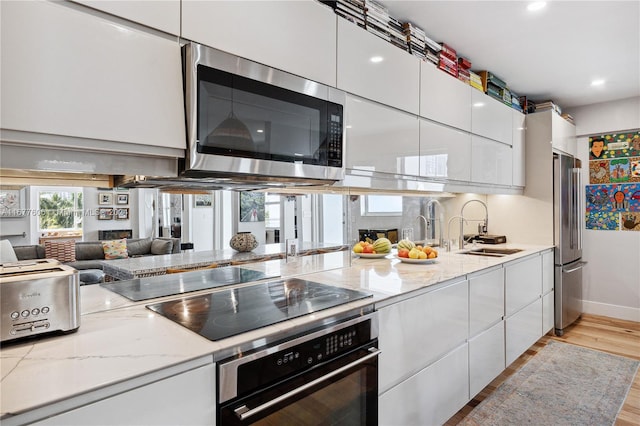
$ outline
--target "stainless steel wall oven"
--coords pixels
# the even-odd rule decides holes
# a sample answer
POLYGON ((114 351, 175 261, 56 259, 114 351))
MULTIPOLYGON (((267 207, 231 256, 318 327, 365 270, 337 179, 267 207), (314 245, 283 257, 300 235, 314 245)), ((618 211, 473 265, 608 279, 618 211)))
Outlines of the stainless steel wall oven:
POLYGON ((376 425, 378 418, 378 382, 377 313, 372 312, 365 315, 322 327, 302 336, 260 349, 255 352, 221 361, 218 365, 218 425, 376 425))

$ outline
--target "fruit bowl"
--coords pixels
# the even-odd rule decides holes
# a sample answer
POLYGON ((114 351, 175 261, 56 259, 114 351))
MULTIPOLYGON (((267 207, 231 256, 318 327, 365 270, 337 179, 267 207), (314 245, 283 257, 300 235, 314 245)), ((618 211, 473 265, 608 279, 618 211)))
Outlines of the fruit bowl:
POLYGON ((437 258, 427 259, 421 259, 407 258, 396 256, 394 256, 402 262, 406 263, 419 264, 426 264, 435 263, 437 262, 437 258))
POLYGON ((385 257, 391 253, 353 253, 357 256, 364 258, 381 258, 385 257))

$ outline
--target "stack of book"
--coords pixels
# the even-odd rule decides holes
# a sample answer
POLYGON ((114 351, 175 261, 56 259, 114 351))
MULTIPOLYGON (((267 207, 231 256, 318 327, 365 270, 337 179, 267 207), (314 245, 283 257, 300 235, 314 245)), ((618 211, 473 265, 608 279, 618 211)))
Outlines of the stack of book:
POLYGON ((462 57, 458 57, 458 79, 462 81, 467 84, 470 84, 470 74, 471 62, 466 58, 462 57))
POLYGON ((534 113, 536 108, 535 103, 528 99, 527 96, 520 96, 519 99, 519 103, 522 109, 525 114, 534 113))
MULTIPOLYGON (((481 78, 484 91, 487 95, 491 96, 498 100, 503 101, 503 96, 508 85, 501 79, 491 72, 484 70, 478 73, 481 78)), ((509 103, 511 103, 510 92, 509 94, 509 103)))
POLYGON ((482 79, 479 75, 474 72, 470 70, 469 71, 469 77, 470 75, 469 83, 471 86, 484 93, 484 89, 482 79))
POLYGON ((426 35, 424 31, 409 22, 403 23, 403 31, 405 35, 406 41, 409 48, 409 52, 413 55, 423 60, 427 59, 425 53, 426 43, 426 35))
POLYGON ((574 118, 569 114, 568 113, 564 113, 560 116, 569 122, 573 124, 575 124, 574 122, 574 118))
POLYGON ((455 77, 458 77, 458 71, 457 52, 452 48, 444 43, 440 43, 441 49, 439 53, 439 62, 438 67, 442 70, 446 72, 455 77))
POLYGON ((335 13, 351 22, 352 22, 365 29, 365 5, 364 0, 345 0, 329 1, 321 0, 321 2, 333 8, 335 13))
POLYGON ((425 52, 427 61, 431 62, 437 66, 439 65, 439 54, 441 50, 441 45, 425 35, 425 52))
POLYGON ((561 108, 549 100, 550 101, 536 102, 535 112, 536 111, 537 112, 551 110, 555 111, 557 114, 562 115, 562 113, 561 108))
POLYGON ((403 28, 403 24, 398 20, 392 16, 389 16, 389 22, 390 42, 394 45, 406 51, 410 49, 406 39, 403 28))
POLYGON ((389 16, 388 9, 381 4, 371 0, 365 0, 365 14, 366 30, 391 43, 391 38, 389 22, 389 16))
POLYGON ((511 104, 510 104, 512 108, 517 110, 521 112, 523 112, 523 108, 520 103, 520 98, 522 98, 513 92, 511 92, 511 104))

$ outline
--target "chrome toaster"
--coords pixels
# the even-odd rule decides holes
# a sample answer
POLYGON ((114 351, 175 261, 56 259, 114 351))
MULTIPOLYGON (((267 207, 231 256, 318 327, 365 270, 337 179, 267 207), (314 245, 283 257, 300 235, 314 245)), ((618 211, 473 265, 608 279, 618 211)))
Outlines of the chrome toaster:
POLYGON ((79 281, 78 271, 71 267, 64 265, 53 259, 36 259, 0 264, 0 297, 1 303, 0 342, 6 342, 47 333, 76 331, 80 324, 79 281))

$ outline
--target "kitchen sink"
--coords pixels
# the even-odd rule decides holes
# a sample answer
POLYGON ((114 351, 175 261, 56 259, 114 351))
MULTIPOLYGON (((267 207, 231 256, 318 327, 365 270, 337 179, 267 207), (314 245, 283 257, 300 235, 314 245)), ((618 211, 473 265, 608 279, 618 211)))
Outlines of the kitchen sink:
POLYGON ((517 249, 513 248, 512 249, 490 248, 480 248, 478 249, 474 249, 461 252, 461 254, 473 255, 484 256, 497 257, 501 257, 513 254, 522 251, 521 249, 517 249))

